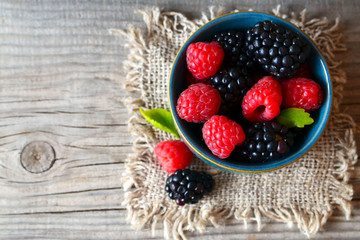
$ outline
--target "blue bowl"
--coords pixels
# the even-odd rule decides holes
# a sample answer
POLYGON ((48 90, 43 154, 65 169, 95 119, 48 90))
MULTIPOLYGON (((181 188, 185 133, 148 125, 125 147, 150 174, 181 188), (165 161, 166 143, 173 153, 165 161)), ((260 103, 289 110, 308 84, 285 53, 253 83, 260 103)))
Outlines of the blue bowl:
POLYGON ((179 51, 173 63, 168 86, 168 94, 171 113, 178 131, 182 139, 197 156, 204 161, 216 167, 233 172, 255 173, 271 171, 284 167, 294 162, 310 150, 319 138, 323 131, 327 123, 331 111, 332 93, 330 74, 323 56, 312 40, 303 32, 294 25, 284 19, 268 14, 257 12, 238 12, 225 15, 215 19, 199 28, 185 43, 179 51), (308 61, 314 78, 321 86, 324 92, 324 101, 320 109, 311 112, 311 116, 314 120, 313 124, 307 127, 305 132, 297 141, 291 151, 286 157, 273 161, 262 163, 251 163, 245 162, 233 155, 226 159, 221 159, 211 153, 202 138, 201 128, 202 124, 189 123, 179 118, 176 111, 176 106, 177 100, 181 92, 186 89, 184 75, 187 70, 186 61, 186 50, 190 43, 201 41, 210 41, 213 35, 218 32, 230 30, 237 31, 245 31, 260 21, 265 21, 266 19, 279 25, 297 32, 307 41, 311 48, 310 56, 308 61))

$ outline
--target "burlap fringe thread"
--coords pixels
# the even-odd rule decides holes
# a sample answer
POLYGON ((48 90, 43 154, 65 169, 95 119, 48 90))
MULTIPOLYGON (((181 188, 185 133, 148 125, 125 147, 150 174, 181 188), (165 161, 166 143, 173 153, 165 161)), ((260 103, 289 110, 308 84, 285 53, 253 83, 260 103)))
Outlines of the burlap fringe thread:
MULTIPOLYGON (((125 35, 129 43, 126 47, 130 50, 129 60, 124 63, 124 67, 128 70, 126 88, 132 96, 124 101, 130 112, 129 129, 136 137, 134 144, 134 152, 127 161, 123 182, 125 193, 125 199, 124 203, 128 211, 128 219, 137 230, 149 225, 154 232, 157 222, 163 222, 164 238, 187 239, 183 231, 193 231, 204 232, 207 224, 211 224, 217 227, 227 219, 233 218, 244 221, 245 228, 249 219, 257 222, 259 232, 261 228, 262 216, 266 216, 271 219, 289 224, 296 223, 298 227, 307 237, 311 237, 319 231, 331 215, 333 208, 323 212, 316 210, 309 211, 295 207, 285 208, 264 209, 263 207, 220 208, 209 204, 198 206, 191 205, 178 208, 168 208, 159 202, 146 203, 142 197, 143 183, 146 176, 149 161, 153 161, 151 154, 155 141, 155 137, 153 132, 139 115, 138 108, 144 106, 146 99, 139 98, 144 87, 140 85, 143 72, 140 68, 149 64, 145 54, 149 51, 144 37, 139 29, 130 28, 126 31, 112 29, 110 33, 125 35)), ((288 20, 306 31, 319 46, 327 48, 324 54, 332 76, 334 98, 332 114, 336 126, 343 126, 346 130, 344 134, 339 134, 335 159, 335 170, 332 182, 332 187, 343 193, 342 198, 334 199, 331 206, 341 208, 348 220, 351 213, 351 200, 353 193, 352 186, 347 184, 349 179, 349 172, 357 161, 356 145, 354 139, 353 130, 356 126, 351 117, 339 111, 339 105, 341 101, 343 86, 346 81, 345 73, 339 68, 340 62, 335 60, 334 51, 345 51, 345 47, 341 42, 342 35, 338 33, 339 19, 337 18, 331 27, 328 18, 306 20, 306 9, 301 12, 299 18, 293 13, 290 17, 280 13, 280 5, 272 13, 288 20)), ((150 11, 138 11, 142 15, 147 26, 148 36, 152 33, 152 25, 160 25, 164 30, 177 31, 194 31, 201 25, 219 15, 215 13, 214 8, 210 8, 209 16, 203 13, 201 19, 194 21, 188 20, 184 15, 174 12, 160 13, 160 9, 154 9, 150 11)))

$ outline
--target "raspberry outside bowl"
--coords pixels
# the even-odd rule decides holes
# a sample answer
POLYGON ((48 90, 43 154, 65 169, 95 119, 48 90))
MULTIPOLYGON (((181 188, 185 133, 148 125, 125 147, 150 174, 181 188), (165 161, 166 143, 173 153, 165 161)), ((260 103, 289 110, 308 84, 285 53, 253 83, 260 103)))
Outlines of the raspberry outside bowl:
POLYGON ((332 94, 332 89, 330 75, 329 71, 323 56, 313 41, 303 32, 294 25, 283 19, 269 14, 257 12, 236 12, 219 17, 200 27, 184 44, 180 49, 174 61, 170 74, 168 88, 168 95, 171 113, 180 136, 193 152, 202 160, 218 168, 232 172, 255 173, 265 172, 275 170, 286 166, 298 160, 311 149, 311 148, 318 140, 325 128, 331 112, 332 94), (191 123, 179 118, 176 109, 177 100, 181 92, 186 89, 185 78, 185 74, 187 70, 186 59, 186 49, 191 43, 203 41, 208 43, 214 34, 224 31, 244 31, 260 21, 266 20, 270 21, 300 34, 310 46, 310 53, 308 61, 312 75, 320 85, 324 94, 324 100, 321 107, 310 114, 314 120, 313 124, 306 127, 306 130, 301 137, 296 140, 295 145, 287 156, 273 161, 265 162, 251 163, 241 160, 239 156, 234 153, 225 159, 221 159, 211 153, 206 145, 202 137, 202 124, 196 123, 191 123))

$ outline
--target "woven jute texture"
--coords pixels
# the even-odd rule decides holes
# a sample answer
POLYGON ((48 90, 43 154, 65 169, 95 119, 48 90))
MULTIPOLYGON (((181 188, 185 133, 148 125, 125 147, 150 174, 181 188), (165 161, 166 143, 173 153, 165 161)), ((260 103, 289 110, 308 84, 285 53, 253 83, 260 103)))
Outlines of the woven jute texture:
POLYGON ((244 222, 256 220, 261 231, 261 220, 266 217, 286 223, 294 223, 305 234, 310 237, 317 233, 326 222, 334 208, 341 208, 348 219, 350 215, 353 191, 352 186, 348 185, 349 172, 357 160, 356 148, 353 135, 354 123, 350 116, 341 112, 339 107, 346 78, 334 53, 338 51, 345 51, 339 31, 339 18, 332 22, 324 18, 306 20, 306 10, 297 16, 293 14, 287 15, 280 14, 279 7, 273 10, 273 14, 287 19, 298 26, 310 36, 323 53, 331 72, 334 98, 330 120, 323 134, 314 147, 298 161, 282 169, 267 173, 247 175, 234 174, 218 170, 195 158, 191 164, 190 169, 203 170, 212 174, 216 182, 216 186, 212 193, 201 200, 198 204, 179 207, 168 198, 164 190, 164 185, 167 175, 158 163, 153 153, 153 148, 159 141, 172 139, 171 135, 150 126, 139 114, 139 107, 146 109, 164 108, 169 109, 167 98, 167 86, 170 69, 177 52, 181 46, 198 27, 219 15, 211 7, 208 13, 203 13, 201 19, 190 20, 180 13, 172 12, 162 12, 157 9, 141 12, 147 27, 147 32, 143 33, 138 29, 130 28, 125 31, 112 29, 112 33, 120 33, 126 40, 130 58, 123 64, 128 72, 125 86, 128 91, 128 98, 124 101, 129 110, 129 129, 134 135, 134 151, 127 160, 123 181, 125 192, 125 205, 128 211, 128 219, 136 228, 149 227, 155 228, 156 223, 163 222, 164 238, 185 239, 186 230, 203 232, 208 224, 216 225, 225 224, 227 219, 234 218, 244 222))

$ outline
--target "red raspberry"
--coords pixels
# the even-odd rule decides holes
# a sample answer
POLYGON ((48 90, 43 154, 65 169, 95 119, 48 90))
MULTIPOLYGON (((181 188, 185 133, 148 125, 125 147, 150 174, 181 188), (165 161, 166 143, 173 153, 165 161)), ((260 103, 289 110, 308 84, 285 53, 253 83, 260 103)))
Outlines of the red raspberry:
POLYGON ((216 42, 207 43, 203 42, 197 42, 189 45, 186 52, 186 56, 187 66, 189 70, 193 75, 197 79, 203 79, 208 78, 216 73, 220 67, 224 58, 224 52, 221 46, 216 42))
POLYGON ((236 146, 241 145, 245 139, 245 135, 241 126, 237 123, 229 119, 224 116, 215 115, 208 120, 203 126, 202 130, 203 138, 206 144, 213 154, 217 156, 222 159, 229 157, 229 156, 236 146))
POLYGON ((251 121, 256 122, 260 122, 269 121, 276 117, 280 112, 280 108, 282 100, 281 84, 275 80, 271 77, 267 76, 259 80, 246 94, 243 99, 242 106, 242 111, 245 118, 251 121))
POLYGON ((283 90, 283 105, 287 108, 301 108, 308 112, 318 109, 321 105, 323 101, 323 92, 319 84, 314 81, 310 79, 304 78, 294 78, 287 81, 282 84, 283 90))
POLYGON ((185 143, 180 140, 167 140, 169 141, 164 141, 157 144, 154 149, 155 154, 157 157, 158 161, 167 173, 172 173, 179 169, 183 169, 189 165, 192 159, 193 155, 189 148, 187 147, 185 143))
POLYGON ((181 93, 177 102, 176 109, 179 117, 189 122, 193 122, 197 123, 206 121, 212 116, 216 114, 219 110, 221 102, 221 98, 219 92, 210 85, 206 85, 202 83, 197 83, 189 86, 186 90, 181 93))

